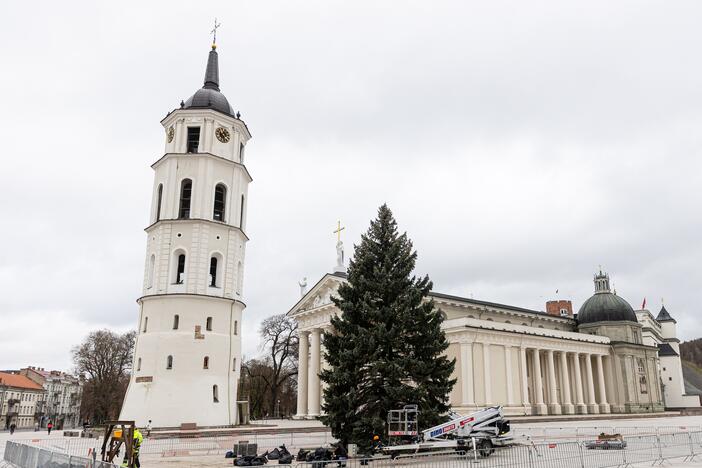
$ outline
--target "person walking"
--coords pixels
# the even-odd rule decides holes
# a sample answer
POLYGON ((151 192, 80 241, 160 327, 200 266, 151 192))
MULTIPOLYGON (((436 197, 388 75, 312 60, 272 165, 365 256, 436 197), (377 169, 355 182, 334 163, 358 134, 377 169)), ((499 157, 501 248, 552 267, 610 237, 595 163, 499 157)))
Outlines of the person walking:
POLYGON ((47 425, 48 436, 49 435, 50 435, 53 428, 53 423, 50 419, 47 425))
POLYGON ((147 425, 146 428, 146 436, 149 437, 150 437, 152 428, 152 420, 149 420, 147 425))
POLYGON ((12 422, 9 427, 11 436, 13 434, 14 434, 16 428, 16 424, 13 422, 12 422))

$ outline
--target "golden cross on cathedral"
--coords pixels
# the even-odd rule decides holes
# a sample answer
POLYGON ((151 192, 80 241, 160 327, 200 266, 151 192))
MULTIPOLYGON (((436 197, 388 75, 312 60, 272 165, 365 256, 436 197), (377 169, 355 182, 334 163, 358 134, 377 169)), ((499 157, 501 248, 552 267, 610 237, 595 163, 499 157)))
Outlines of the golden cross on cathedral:
POLYGON ((332 233, 337 234, 337 241, 340 242, 340 239, 341 231, 345 229, 346 228, 341 226, 340 219, 337 223, 337 229, 332 233))

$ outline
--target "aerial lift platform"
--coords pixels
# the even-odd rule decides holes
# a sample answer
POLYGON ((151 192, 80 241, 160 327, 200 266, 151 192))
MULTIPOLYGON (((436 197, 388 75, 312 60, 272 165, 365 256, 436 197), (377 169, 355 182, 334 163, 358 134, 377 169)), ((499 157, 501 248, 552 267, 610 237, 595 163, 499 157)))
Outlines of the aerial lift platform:
POLYGON ((390 411, 388 417, 388 434, 391 441, 397 442, 382 448, 384 452, 394 456, 402 454, 447 450, 460 451, 477 450, 481 456, 486 457, 493 453, 495 446, 503 446, 511 442, 509 421, 504 418, 501 406, 489 407, 466 415, 450 412, 448 421, 422 431, 418 430, 419 411, 417 405, 405 405, 403 409, 390 411))

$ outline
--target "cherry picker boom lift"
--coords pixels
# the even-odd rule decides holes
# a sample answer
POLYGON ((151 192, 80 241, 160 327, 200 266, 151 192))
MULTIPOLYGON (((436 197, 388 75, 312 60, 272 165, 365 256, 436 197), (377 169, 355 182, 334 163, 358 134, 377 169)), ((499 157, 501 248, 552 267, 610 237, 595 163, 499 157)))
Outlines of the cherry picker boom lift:
POLYGON ((393 456, 405 453, 427 452, 445 450, 466 451, 475 449, 484 457, 489 456, 494 450, 493 446, 502 446, 510 441, 511 437, 507 436, 510 430, 509 421, 504 418, 501 406, 489 407, 466 415, 450 412, 448 421, 418 432, 417 427, 419 412, 416 405, 407 405, 401 410, 391 410, 388 416, 388 435, 399 443, 383 447, 383 451, 393 456))

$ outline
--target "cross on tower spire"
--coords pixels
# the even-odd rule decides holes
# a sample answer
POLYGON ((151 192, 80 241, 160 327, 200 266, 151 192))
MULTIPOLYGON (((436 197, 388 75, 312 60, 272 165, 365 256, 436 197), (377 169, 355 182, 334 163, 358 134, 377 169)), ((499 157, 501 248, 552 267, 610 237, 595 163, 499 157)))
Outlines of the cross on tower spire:
POLYGON ((221 23, 218 23, 216 17, 214 20, 214 27, 210 33, 213 35, 212 49, 216 49, 216 33, 217 29, 221 26, 221 23))

